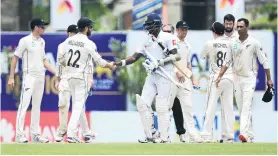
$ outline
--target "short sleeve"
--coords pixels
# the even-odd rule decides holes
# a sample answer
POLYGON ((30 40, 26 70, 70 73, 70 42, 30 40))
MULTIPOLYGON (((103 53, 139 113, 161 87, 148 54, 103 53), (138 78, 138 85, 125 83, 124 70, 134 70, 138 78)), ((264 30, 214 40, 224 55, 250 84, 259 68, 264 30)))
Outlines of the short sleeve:
POLYGON ((21 39, 20 39, 19 43, 14 53, 14 55, 19 56, 17 57, 22 58, 23 54, 23 53, 26 49, 26 47, 27 47, 25 43, 24 38, 23 38, 21 39))
POLYGON ((192 55, 191 48, 191 47, 189 43, 187 43, 188 49, 187 62, 189 62, 190 64, 192 55))
POLYGON ((145 44, 142 44, 138 46, 136 50, 137 53, 141 53, 141 54, 145 55, 145 44))
POLYGON ((209 43, 207 42, 204 47, 201 53, 201 56, 199 56, 203 59, 206 59, 208 57, 208 53, 209 49, 208 51, 209 45, 208 47, 209 43))
POLYGON ((43 41, 43 51, 42 58, 43 60, 46 59, 45 48, 45 41, 43 39, 42 43, 43 41))
POLYGON ((177 40, 175 36, 173 35, 170 37, 168 37, 170 38, 165 41, 166 48, 170 51, 174 49, 177 49, 177 40))
POLYGON ((269 69, 269 63, 265 53, 263 50, 262 46, 257 40, 255 47, 255 52, 258 58, 259 62, 263 65, 264 69, 269 69))
POLYGON ((96 64, 102 66, 100 67, 104 67, 108 62, 106 60, 102 59, 102 58, 98 52, 97 53, 97 48, 95 44, 93 42, 89 42, 91 43, 90 46, 89 48, 88 46, 89 54, 91 54, 93 60, 96 64))

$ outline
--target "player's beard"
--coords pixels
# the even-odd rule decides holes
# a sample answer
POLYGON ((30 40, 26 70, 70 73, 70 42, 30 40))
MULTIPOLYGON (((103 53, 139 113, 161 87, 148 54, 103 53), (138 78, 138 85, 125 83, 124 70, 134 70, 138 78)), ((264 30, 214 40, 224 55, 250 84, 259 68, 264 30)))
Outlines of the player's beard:
POLYGON ((91 31, 92 30, 88 29, 87 34, 88 37, 91 36, 91 31))
POLYGON ((233 31, 233 28, 226 27, 225 29, 226 30, 224 31, 229 33, 233 31))

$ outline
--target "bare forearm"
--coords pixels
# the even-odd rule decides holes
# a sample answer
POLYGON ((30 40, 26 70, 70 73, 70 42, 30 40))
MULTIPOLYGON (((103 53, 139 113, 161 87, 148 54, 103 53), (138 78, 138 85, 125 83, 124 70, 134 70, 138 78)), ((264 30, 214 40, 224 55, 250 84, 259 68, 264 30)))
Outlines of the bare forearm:
POLYGON ((129 65, 137 61, 142 55, 141 53, 134 53, 132 56, 126 59, 119 62, 116 62, 117 67, 118 66, 122 66, 129 65))
POLYGON ((228 67, 224 65, 224 67, 223 65, 220 71, 219 76, 220 77, 222 77, 228 68, 228 67))
POLYGON ((56 75, 56 72, 54 67, 52 67, 50 63, 45 59, 44 62, 44 67, 54 75, 56 75))
POLYGON ((271 80, 271 78, 270 69, 265 69, 266 77, 267 75, 267 80, 271 80))
POLYGON ((10 78, 14 78, 15 71, 16 65, 18 61, 18 57, 17 56, 13 56, 12 58, 11 65, 10 74, 10 78))

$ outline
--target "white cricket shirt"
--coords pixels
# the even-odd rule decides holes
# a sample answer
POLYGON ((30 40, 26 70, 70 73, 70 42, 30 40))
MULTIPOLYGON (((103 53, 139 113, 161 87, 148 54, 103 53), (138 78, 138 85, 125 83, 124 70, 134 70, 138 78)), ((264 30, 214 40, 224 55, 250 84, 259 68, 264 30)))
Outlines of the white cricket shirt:
POLYGON ((232 48, 232 56, 234 67, 234 71, 240 76, 256 76, 258 71, 258 70, 257 57, 259 61, 262 65, 263 65, 264 69, 269 69, 269 65, 268 60, 265 53, 264 54, 263 49, 260 43, 255 39, 250 36, 248 36, 248 37, 245 41, 241 42, 238 37, 233 43, 232 48))
POLYGON ((180 59, 179 64, 183 65, 182 66, 182 68, 188 68, 187 65, 189 62, 190 64, 191 54, 191 47, 189 43, 184 39, 183 41, 181 40, 177 37, 177 46, 178 52, 181 58, 181 61, 180 59))
MULTIPOLYGON (((65 79, 66 75, 65 72, 65 68, 67 64, 65 56, 66 55, 66 51, 64 49, 65 45, 65 41, 63 42, 58 45, 57 56, 57 67, 56 72, 57 70, 56 76, 59 76, 63 78, 64 77, 65 79)), ((93 70, 94 66, 92 61, 89 61, 89 65, 88 68, 85 69, 89 71, 85 71, 85 73, 92 74, 93 72, 93 70)))
POLYGON ((93 60, 97 65, 99 65, 103 67, 108 63, 104 59, 103 60, 97 51, 97 48, 95 44, 95 43, 88 39, 86 35, 79 33, 65 40, 63 50, 65 54, 66 67, 64 73, 68 75, 66 76, 69 78, 74 78, 85 79, 84 74, 90 74, 92 70, 91 65, 93 60))
MULTIPOLYGON (((224 37, 217 37, 216 39, 208 41, 205 45, 201 54, 201 58, 204 59, 208 58, 211 65, 211 74, 213 74, 217 75, 220 73, 222 65, 225 65, 226 63, 227 57, 230 62, 232 47, 232 42, 228 39, 224 37)), ((228 66, 229 67, 223 77, 225 77, 225 75, 234 73, 231 65, 230 63, 228 66)), ((228 76, 231 77, 230 75, 228 76)))
MULTIPOLYGON (((154 59, 159 60, 165 58, 166 56, 163 51, 161 47, 159 46, 157 42, 153 41, 151 37, 149 35, 147 39, 137 50, 137 52, 142 54, 146 56, 145 50, 146 50, 151 54, 154 59)), ((169 51, 177 47, 176 42, 177 44, 176 36, 175 36, 172 34, 161 31, 160 32, 157 38, 159 42, 161 42, 163 46, 169 50, 169 51)), ((173 64, 171 63, 169 63, 162 67, 166 70, 172 70, 173 72, 173 64)))
POLYGON ((237 31, 233 31, 231 36, 228 36, 224 33, 223 37, 228 39, 231 40, 236 40, 239 36, 237 31))
POLYGON ((43 61, 46 59, 45 52, 45 42, 43 38, 39 37, 38 39, 33 36, 32 33, 31 34, 20 39, 19 43, 14 53, 14 55, 15 55, 22 59, 22 69, 24 74, 29 74, 33 76, 38 76, 40 77, 45 75, 45 69, 43 61))

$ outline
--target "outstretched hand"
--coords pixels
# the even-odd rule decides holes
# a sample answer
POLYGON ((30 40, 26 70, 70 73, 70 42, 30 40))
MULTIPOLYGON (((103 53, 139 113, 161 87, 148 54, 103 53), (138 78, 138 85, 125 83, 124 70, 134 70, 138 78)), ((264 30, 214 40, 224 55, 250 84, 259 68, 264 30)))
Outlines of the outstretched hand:
POLYGON ((108 63, 107 63, 106 67, 113 71, 114 70, 118 67, 115 65, 115 62, 110 62, 108 63))

